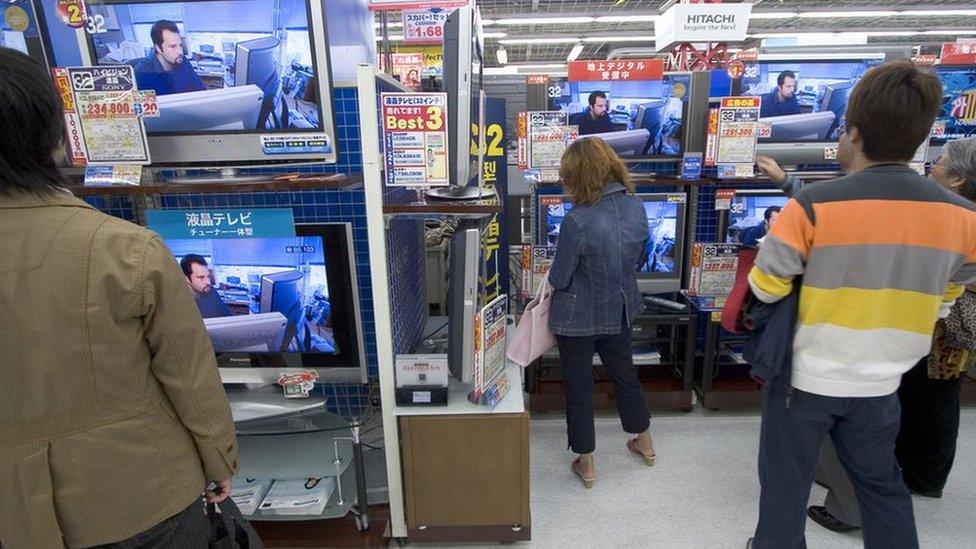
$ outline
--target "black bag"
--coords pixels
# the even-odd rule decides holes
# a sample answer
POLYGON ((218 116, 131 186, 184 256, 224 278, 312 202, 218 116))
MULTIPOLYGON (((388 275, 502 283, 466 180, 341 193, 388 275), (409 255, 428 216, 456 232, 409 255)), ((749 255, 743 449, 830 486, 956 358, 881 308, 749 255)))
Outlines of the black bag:
POLYGON ((228 498, 218 504, 207 503, 206 507, 208 519, 211 527, 209 546, 212 549, 264 549, 263 543, 254 528, 244 516, 232 499, 228 498))

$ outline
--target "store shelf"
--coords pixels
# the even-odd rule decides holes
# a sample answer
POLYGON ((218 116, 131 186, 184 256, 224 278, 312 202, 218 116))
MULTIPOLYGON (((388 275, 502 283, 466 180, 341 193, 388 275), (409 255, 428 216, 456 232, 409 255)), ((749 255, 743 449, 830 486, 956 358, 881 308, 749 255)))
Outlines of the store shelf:
POLYGON ((281 515, 259 510, 250 515, 245 515, 249 520, 258 521, 293 521, 324 520, 344 517, 358 503, 357 499, 355 471, 352 467, 342 473, 341 478, 323 513, 315 515, 281 515), (342 496, 340 504, 340 494, 339 483, 342 487, 342 496))
POLYGON ((446 215, 478 218, 503 212, 503 207, 499 197, 495 196, 489 199, 465 201, 453 201, 430 199, 399 204, 392 204, 384 205, 383 210, 384 215, 428 217, 432 215, 446 215))
POLYGON ((506 368, 506 373, 508 377, 509 391, 498 405, 493 410, 490 406, 471 403, 467 397, 473 386, 469 384, 462 384, 453 378, 449 378, 448 406, 397 406, 393 414, 399 417, 418 416, 505 414, 517 414, 525 411, 525 405, 522 376, 522 368, 516 364, 509 362, 506 368))
POLYGON ((343 475, 350 470, 353 463, 352 432, 348 427, 344 430, 318 431, 247 435, 239 433, 237 437, 240 457, 240 467, 239 476, 246 478, 263 478, 294 479, 343 475), (336 436, 347 440, 338 440, 339 464, 335 465, 336 454, 333 440, 336 436), (288 455, 288 459, 281 458, 288 455))
POLYGON ((362 184, 363 179, 361 174, 304 175, 294 179, 282 179, 280 174, 268 175, 269 180, 265 182, 239 183, 230 182, 225 183, 175 184, 157 183, 145 185, 129 186, 98 187, 70 186, 69 190, 77 197, 96 196, 127 196, 210 193, 263 192, 281 192, 309 190, 343 189, 362 184))

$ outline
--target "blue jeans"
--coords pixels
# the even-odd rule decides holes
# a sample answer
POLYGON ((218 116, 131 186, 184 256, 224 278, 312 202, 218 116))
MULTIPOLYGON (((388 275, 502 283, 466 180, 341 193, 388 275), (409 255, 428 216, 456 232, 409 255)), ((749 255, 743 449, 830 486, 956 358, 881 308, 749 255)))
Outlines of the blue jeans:
POLYGON ((830 434, 840 459, 854 484, 862 519, 864 546, 868 549, 917 549, 918 543, 911 497, 903 482, 894 453, 900 420, 900 407, 897 394, 866 398, 842 398, 821 396, 794 389, 787 380, 779 379, 765 385, 763 392, 762 424, 759 455, 759 475, 761 488, 759 520, 753 544, 754 549, 801 549, 806 547, 805 536, 806 510, 820 446, 824 436, 830 434))
POLYGON ((576 337, 557 336, 558 345, 563 373, 569 446, 573 452, 580 454, 591 453, 595 448, 595 435, 593 411, 593 357, 597 352, 613 384, 614 395, 623 429, 626 433, 639 434, 649 429, 650 415, 642 386, 633 363, 630 328, 625 326, 620 334, 576 337))

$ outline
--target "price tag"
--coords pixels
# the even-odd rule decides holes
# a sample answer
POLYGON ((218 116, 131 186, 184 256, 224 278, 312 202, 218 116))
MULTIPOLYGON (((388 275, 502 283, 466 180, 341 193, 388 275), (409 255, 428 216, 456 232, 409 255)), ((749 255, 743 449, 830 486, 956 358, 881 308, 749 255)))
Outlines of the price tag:
POLYGON ((716 189, 715 204, 715 210, 731 210, 731 202, 735 195, 735 189, 716 189))
POLYGON ((404 32, 404 42, 408 44, 441 44, 443 40, 444 24, 449 13, 443 9, 435 8, 427 10, 408 10, 403 12, 404 32))
POLYGON ((155 90, 148 90, 146 91, 138 91, 136 96, 135 107, 136 115, 143 118, 156 118, 160 116, 158 102, 155 90))

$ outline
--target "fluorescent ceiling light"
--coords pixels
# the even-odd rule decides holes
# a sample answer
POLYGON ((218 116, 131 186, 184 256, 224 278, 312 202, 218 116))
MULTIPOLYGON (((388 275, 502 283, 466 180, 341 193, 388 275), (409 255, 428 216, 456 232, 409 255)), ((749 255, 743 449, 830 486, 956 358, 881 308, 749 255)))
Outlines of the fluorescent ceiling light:
POLYGON ((520 69, 528 69, 532 70, 537 69, 564 69, 568 66, 564 63, 553 63, 549 64, 522 64, 510 65, 520 69))
POLYGON ((505 25, 528 25, 561 24, 575 24, 590 23, 596 20, 594 17, 586 16, 577 16, 573 17, 551 17, 529 18, 511 18, 494 20, 494 24, 505 25))
MULTIPOLYGON (((401 41, 405 38, 401 35, 389 35, 389 37, 388 37, 390 41, 401 41)), ((382 36, 377 36, 375 41, 382 41, 382 36)))
POLYGON ((566 60, 569 62, 575 61, 582 52, 584 48, 583 43, 577 43, 572 49, 568 55, 566 60))
POLYGON ((481 22, 482 26, 488 26, 496 24, 495 20, 489 19, 482 19, 481 22))
POLYGON ((899 11, 899 15, 912 16, 976 16, 976 10, 970 9, 950 9, 938 10, 905 10, 899 11))
POLYGON ((976 34, 976 30, 950 30, 933 30, 923 31, 918 34, 924 35, 972 35, 976 34))
POLYGON ((595 18, 595 21, 601 23, 615 23, 644 22, 655 22, 658 20, 658 16, 652 15, 629 15, 625 16, 621 15, 622 16, 600 16, 595 18))
POLYGON ((508 45, 509 44, 575 44, 581 40, 578 38, 511 38, 509 39, 503 39, 499 40, 499 43, 508 45))
MULTIPOLYGON (((399 28, 403 27, 403 22, 389 22, 388 24, 388 28, 399 28)), ((381 28, 381 23, 378 22, 374 24, 374 27, 378 29, 381 28)))
POLYGON ((508 34, 504 32, 485 32, 482 36, 486 39, 506 38, 508 34))
POLYGON ((839 11, 821 12, 802 12, 797 15, 801 18, 859 18, 886 17, 898 15, 897 11, 839 11))
POLYGON ((643 36, 599 36, 583 38, 583 42, 591 43, 612 42, 654 42, 656 38, 652 35, 645 35, 643 36))
POLYGON ((749 17, 750 20, 775 19, 788 19, 797 17, 799 15, 795 12, 752 12, 749 17))
POLYGON ((508 59, 507 50, 503 47, 499 47, 496 51, 496 59, 499 64, 504 65, 508 64, 508 59))

